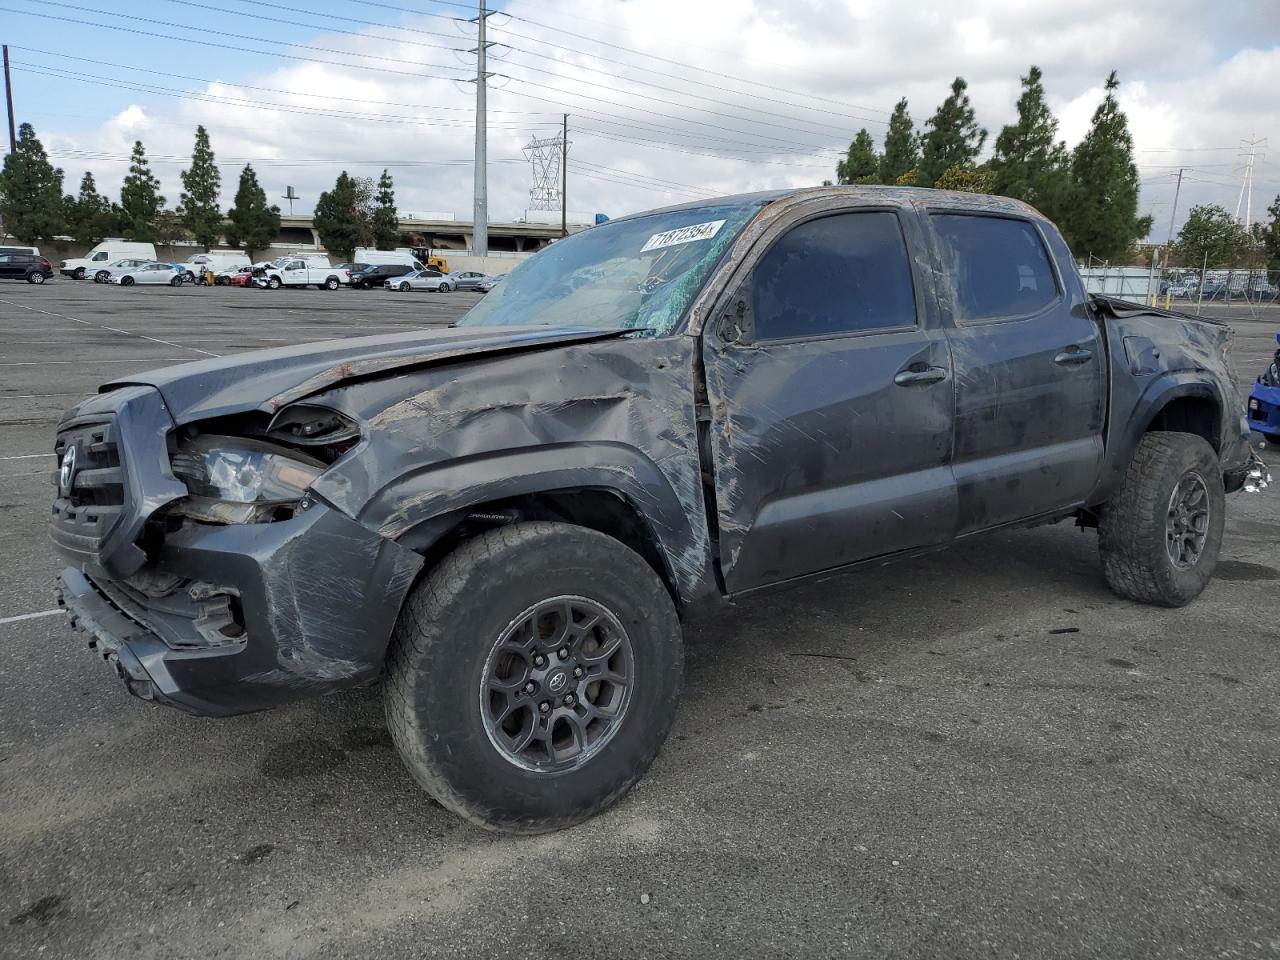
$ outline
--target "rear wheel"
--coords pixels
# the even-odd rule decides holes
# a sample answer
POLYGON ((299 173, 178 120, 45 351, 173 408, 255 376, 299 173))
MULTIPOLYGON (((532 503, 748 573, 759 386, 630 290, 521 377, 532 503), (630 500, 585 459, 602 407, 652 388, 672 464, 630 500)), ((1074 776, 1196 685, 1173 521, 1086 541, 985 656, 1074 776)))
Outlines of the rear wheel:
POLYGON ((1099 543, 1105 577, 1116 594, 1137 601, 1172 607, 1184 606, 1200 594, 1213 575, 1221 546, 1225 516, 1225 498, 1221 468, 1216 452, 1203 438, 1190 434, 1152 431, 1143 437, 1114 498, 1103 507, 1099 523, 1099 543))
POLYGON ((332 291, 337 290, 340 285, 339 280, 335 277, 328 277, 324 284, 325 289, 332 291))
POLYGON ((45 282, 46 278, 42 271, 34 271, 26 277, 28 283, 39 285, 45 282))
POLYGON ((495 529, 462 545, 414 589, 401 612, 391 646, 385 685, 385 707, 393 739, 412 774, 440 803, 477 824, 495 830, 537 834, 584 820, 621 797, 644 773, 668 734, 678 700, 682 662, 680 626, 667 588, 639 554, 605 534, 567 524, 537 522, 495 529))
POLYGON ((121 286, 131 286, 135 283, 134 279, 130 276, 124 276, 121 280, 121 286))
POLYGON ((452 288, 449 283, 443 281, 438 288, 440 292, 450 292, 452 288))

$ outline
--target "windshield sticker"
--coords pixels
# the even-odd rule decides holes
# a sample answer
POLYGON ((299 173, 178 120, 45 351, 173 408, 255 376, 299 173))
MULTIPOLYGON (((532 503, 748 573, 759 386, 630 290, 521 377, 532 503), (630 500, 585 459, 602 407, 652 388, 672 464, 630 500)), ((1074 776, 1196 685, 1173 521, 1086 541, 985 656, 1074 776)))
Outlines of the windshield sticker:
POLYGON ((714 221, 692 225, 652 235, 641 248, 641 252, 646 252, 657 249, 713 238, 727 220, 722 219, 714 221))

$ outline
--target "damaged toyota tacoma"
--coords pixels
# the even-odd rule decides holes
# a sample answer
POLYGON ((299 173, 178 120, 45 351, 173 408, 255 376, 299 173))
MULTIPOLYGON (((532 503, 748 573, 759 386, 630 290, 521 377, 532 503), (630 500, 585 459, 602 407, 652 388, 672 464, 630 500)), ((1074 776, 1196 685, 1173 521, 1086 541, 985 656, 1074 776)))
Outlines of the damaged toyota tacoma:
POLYGON ((111 382, 61 419, 51 539, 66 563, 58 592, 72 623, 137 696, 202 715, 229 715, 380 680, 393 741, 416 779, 446 807, 490 829, 532 832, 573 824, 617 800, 648 768, 673 723, 682 673, 681 623, 755 591, 920 553, 996 529, 1071 519, 1098 530, 1102 575, 1121 597, 1173 607, 1190 602, 1211 579, 1224 530, 1224 494, 1263 483, 1227 357, 1231 331, 1221 323, 1087 296, 1060 233, 1036 211, 1014 200, 916 189, 847 187, 737 196, 614 220, 559 241, 523 264, 451 328, 312 344, 199 361, 111 382))

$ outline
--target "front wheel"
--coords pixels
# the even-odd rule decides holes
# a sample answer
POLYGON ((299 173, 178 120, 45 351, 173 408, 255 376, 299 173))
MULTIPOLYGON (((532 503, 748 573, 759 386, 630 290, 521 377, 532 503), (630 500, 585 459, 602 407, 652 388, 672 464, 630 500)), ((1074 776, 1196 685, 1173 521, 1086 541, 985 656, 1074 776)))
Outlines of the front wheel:
POLYGON ((484 828, 520 833, 546 832, 580 822, 616 801, 644 774, 669 732, 679 695, 682 655, 680 625, 667 587, 639 554, 606 534, 568 524, 540 522, 499 527, 463 544, 418 585, 407 599, 394 632, 384 685, 387 722, 403 760, 420 784, 443 805, 484 828))
POLYGON ((408 292, 412 289, 408 282, 404 282, 399 285, 398 289, 402 292, 408 292))
POLYGON ((1187 433, 1151 432, 1143 436, 1114 498, 1102 508, 1099 524, 1099 543, 1105 577, 1114 592, 1132 600, 1170 607, 1182 607, 1199 595, 1213 575, 1221 546, 1225 517, 1225 498, 1221 468, 1216 452, 1203 438, 1187 433))
POLYGON ((169 283, 171 287, 181 287, 186 282, 183 275, 177 275, 171 279, 169 283))
POLYGON ((85 278, 86 274, 85 268, 81 267, 77 267, 73 272, 73 278, 77 280, 82 280, 85 278))
POLYGON ((106 271, 98 271, 93 278, 93 282, 98 283, 106 283, 109 279, 110 274, 106 271))
POLYGON ((279 289, 281 285, 281 280, 277 277, 270 277, 266 286, 273 290, 279 289))
POLYGON ((121 279, 121 286, 131 286, 135 283, 134 279, 130 276, 126 276, 121 279))

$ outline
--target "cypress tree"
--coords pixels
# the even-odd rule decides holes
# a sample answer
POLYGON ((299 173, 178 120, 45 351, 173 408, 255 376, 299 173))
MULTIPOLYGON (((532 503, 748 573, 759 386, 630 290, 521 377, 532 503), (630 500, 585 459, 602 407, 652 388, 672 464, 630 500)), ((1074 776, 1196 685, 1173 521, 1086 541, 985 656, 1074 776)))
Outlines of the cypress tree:
POLYGON ((359 183, 344 170, 339 175, 332 190, 322 192, 315 206, 313 217, 313 224, 324 246, 341 260, 352 260, 356 246, 360 246, 365 232, 359 216, 361 201, 359 183))
POLYGON ((229 246, 243 248, 250 259, 254 260, 254 254, 268 248, 278 235, 281 216, 279 206, 268 205, 265 192, 261 186, 251 165, 246 165, 241 174, 233 207, 228 212, 229 223, 225 230, 225 239, 229 246))
POLYGON ((878 176, 879 159, 875 151, 872 139, 867 130, 864 128, 859 130, 855 138, 851 143, 845 159, 837 162, 837 182, 841 184, 869 184, 877 182, 878 176))
POLYGON ((159 182, 149 168, 142 141, 134 141, 129 170, 122 184, 119 209, 120 227, 124 238, 133 241, 155 242, 157 238, 156 223, 165 204, 165 198, 159 194, 159 182))
POLYGON ((892 113, 884 143, 884 151, 879 160, 878 168, 879 182, 888 185, 896 184, 903 175, 916 169, 920 160, 919 144, 908 109, 908 101, 904 98, 898 101, 892 113))
POLYGON ((372 217, 372 229, 375 246, 380 250, 394 250, 399 241, 399 223, 396 213, 393 179, 385 168, 377 184, 376 205, 372 217))
POLYGON ((1090 256, 1105 260, 1115 260, 1125 256, 1134 242, 1151 231, 1152 217, 1138 217, 1138 173, 1133 158, 1133 145, 1125 114, 1120 110, 1115 93, 1120 84, 1113 70, 1106 81, 1105 98, 1095 112, 1088 132, 1072 153, 1070 170, 1071 196, 1061 221, 1076 256, 1090 256))
POLYGON ((3 232, 13 236, 24 245, 34 245, 37 241, 50 239, 65 232, 65 201, 62 193, 63 171, 51 165, 46 152, 30 124, 22 123, 16 148, 7 155, 0 171, 0 218, 3 222, 3 232))
POLYGON ((1057 139, 1058 123, 1047 105, 1040 68, 1033 65, 1022 79, 1022 92, 1017 103, 1017 121, 1004 127, 996 139, 994 155, 990 163, 994 177, 993 192, 1026 201, 1055 221, 1065 212, 1069 181, 1068 156, 1065 144, 1057 139))
POLYGON ((218 204, 221 181, 206 129, 198 125, 190 168, 180 173, 183 186, 178 211, 182 224, 206 251, 216 243, 222 232, 222 215, 218 204))
POLYGON ((978 125, 967 92, 967 83, 962 77, 956 77, 951 87, 951 92, 927 123, 922 142, 922 152, 918 181, 923 186, 933 186, 947 170, 955 166, 966 166, 976 158, 985 142, 988 132, 978 125))
POLYGON ((92 246, 111 233, 113 213, 110 201, 98 192, 93 174, 85 171, 76 197, 66 196, 66 218, 68 231, 77 245, 92 246))

